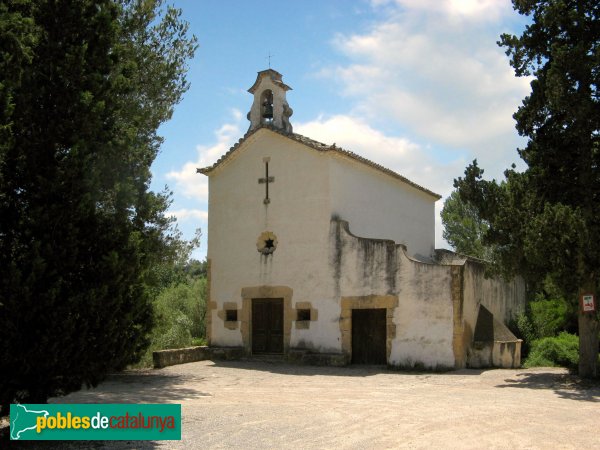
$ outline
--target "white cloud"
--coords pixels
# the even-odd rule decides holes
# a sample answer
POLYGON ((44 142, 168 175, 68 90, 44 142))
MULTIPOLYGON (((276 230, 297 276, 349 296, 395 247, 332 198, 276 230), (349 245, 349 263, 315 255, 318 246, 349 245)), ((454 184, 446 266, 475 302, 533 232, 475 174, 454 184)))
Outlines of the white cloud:
POLYGON ((436 203, 436 246, 448 246, 443 239, 440 215, 444 199, 452 192, 452 179, 461 176, 467 163, 476 157, 491 177, 498 177, 512 161, 519 163, 515 148, 523 143, 514 130, 512 115, 529 91, 529 79, 516 79, 503 51, 496 44, 500 34, 510 29, 510 19, 515 15, 508 0, 371 0, 374 9, 385 13, 385 18, 363 33, 335 35, 333 46, 350 59, 347 64, 324 68, 320 75, 340 81, 344 95, 356 102, 353 111, 360 113, 371 124, 383 123, 392 128, 399 126, 418 144, 411 152, 411 158, 402 165, 384 155, 374 155, 372 159, 382 158, 394 170, 442 195, 443 199, 436 203), (441 163, 436 152, 444 148, 446 164, 441 163))
POLYGON ((360 112, 369 122, 400 125, 414 139, 425 144, 443 146, 463 154, 465 150, 475 157, 506 166, 516 158, 517 141, 512 115, 529 89, 529 80, 515 78, 502 49, 495 44, 505 25, 502 19, 511 8, 508 1, 397 0, 372 2, 392 9, 386 20, 375 24, 367 32, 348 35, 338 34, 333 41, 334 47, 350 58, 348 64, 324 68, 320 74, 340 82, 343 94, 356 102, 354 110, 360 112), (485 23, 475 20, 460 23, 452 19, 455 15, 486 16, 485 23))
MULTIPOLYGON (((334 47, 350 58, 349 64, 323 70, 342 82, 344 94, 356 100, 355 110, 365 114, 370 122, 375 123, 383 117, 402 126, 411 137, 423 146, 443 147, 450 155, 450 164, 433 164, 424 156, 415 157, 423 163, 422 182, 417 170, 400 173, 443 195, 443 200, 436 202, 436 246, 447 246, 442 237, 441 211, 444 199, 452 192, 452 179, 461 176, 467 163, 476 157, 489 176, 498 177, 511 162, 519 162, 515 149, 523 141, 516 135, 512 115, 529 89, 529 79, 515 78, 502 49, 495 44, 501 34, 511 28, 508 22, 514 14, 509 1, 493 0, 372 0, 372 6, 385 8, 386 19, 373 25, 367 32, 335 36, 334 47)), ((421 149, 425 154, 430 149, 421 149)))
POLYGON ((413 181, 433 189, 434 180, 428 178, 426 174, 433 172, 432 168, 438 164, 418 145, 402 137, 387 136, 380 131, 373 128, 366 122, 359 118, 343 115, 337 115, 326 119, 320 117, 313 121, 295 125, 295 129, 298 133, 329 144, 334 143, 338 146, 362 156, 400 173, 413 181))
MULTIPOLYGON (((196 154, 193 159, 183 164, 180 169, 169 172, 166 176, 168 180, 174 180, 175 201, 173 205, 174 209, 167 212, 167 214, 176 217, 183 233, 190 238, 198 226, 205 227, 208 220, 208 176, 197 173, 196 169, 212 165, 238 140, 243 133, 242 130, 243 114, 238 109, 231 109, 231 121, 224 124, 214 132, 214 143, 196 146, 196 154)), ((200 249, 196 249, 193 253, 194 258, 203 259, 206 254, 206 232, 202 236, 200 249)))
MULTIPOLYGON (((518 158, 515 148, 522 143, 516 134, 511 116, 529 90, 529 80, 515 78, 502 49, 496 46, 500 33, 507 31, 509 14, 513 14, 508 0, 370 0, 373 7, 385 12, 385 18, 364 32, 336 35, 332 41, 335 49, 347 58, 347 64, 326 66, 320 70, 319 75, 336 81, 340 93, 351 102, 350 113, 344 115, 322 116, 304 123, 294 123, 294 130, 303 135, 350 150, 393 170, 446 198, 452 190, 452 179, 462 175, 464 167, 476 157, 487 174, 498 177, 507 166, 518 158)), ((175 181, 178 193, 198 201, 202 207, 208 196, 207 177, 197 174, 196 168, 211 165, 230 148, 243 133, 243 113, 233 109, 231 121, 215 131, 215 140, 211 145, 198 145, 196 158, 166 176, 175 181)), ((193 219, 206 220, 205 211, 184 208, 173 212, 180 220, 193 219)), ((443 246, 441 221, 438 213, 444 204, 442 199, 436 203, 436 246, 443 246)))
MULTIPOLYGON (((295 132, 326 143, 333 144, 360 155, 399 173, 412 181, 440 194, 445 198, 451 193, 453 176, 459 176, 467 162, 460 155, 446 163, 436 160, 431 153, 430 148, 426 148, 401 136, 390 136, 372 127, 364 119, 347 115, 337 115, 330 117, 320 117, 308 122, 294 124, 295 132)), ((208 218, 206 203, 208 191, 207 177, 196 173, 196 168, 211 165, 226 152, 240 136, 241 115, 234 114, 232 123, 225 124, 215 131, 216 141, 213 145, 198 145, 196 159, 185 163, 180 170, 169 173, 168 177, 176 181, 178 195, 184 195, 198 202, 199 208, 185 207, 169 211, 168 214, 176 217, 179 223, 192 222, 206 222, 208 218)), ((441 225, 439 216, 442 200, 436 206, 436 238, 437 246, 444 245, 441 236, 441 225)))
POLYGON ((176 184, 177 191, 186 197, 204 201, 208 200, 208 181, 206 176, 197 173, 196 169, 212 165, 238 140, 241 135, 242 113, 234 108, 231 112, 233 121, 223 125, 215 131, 216 143, 209 145, 198 145, 196 148, 197 154, 195 160, 189 161, 182 166, 180 170, 170 172, 166 174, 167 179, 174 180, 176 184))
POLYGON ((460 156, 456 156, 451 162, 445 163, 438 161, 432 154, 431 149, 425 148, 403 137, 389 136, 374 128, 361 118, 343 115, 337 115, 326 119, 320 117, 313 121, 294 125, 296 132, 312 138, 330 144, 334 143, 338 146, 353 152, 395 171, 415 182, 442 195, 447 191, 451 189, 452 179, 445 178, 450 167, 454 172, 461 170, 465 167, 466 161, 460 156))
POLYGON ((173 210, 167 211, 166 215, 170 216, 174 216, 177 220, 179 222, 190 220, 190 219, 199 220, 206 222, 208 218, 208 212, 204 210, 199 209, 195 209, 181 208, 183 209, 173 210))
POLYGON ((376 7, 381 6, 387 6, 392 4, 409 11, 422 11, 448 16, 452 18, 457 18, 475 20, 495 20, 500 16, 505 14, 511 10, 509 0, 372 0, 371 4, 376 7))

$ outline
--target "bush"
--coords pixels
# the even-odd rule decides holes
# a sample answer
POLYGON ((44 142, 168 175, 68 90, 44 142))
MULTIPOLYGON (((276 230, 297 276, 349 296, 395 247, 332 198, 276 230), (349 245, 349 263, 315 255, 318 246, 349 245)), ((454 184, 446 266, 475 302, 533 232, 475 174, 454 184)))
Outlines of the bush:
POLYGON ((577 370, 579 359, 579 341, 578 336, 565 332, 561 332, 557 337, 546 337, 533 341, 529 355, 523 365, 525 368, 534 367, 566 367, 572 370, 577 370))
POLYGON ((556 336, 558 332, 565 330, 571 314, 570 307, 564 298, 556 298, 554 299, 542 299, 534 301, 530 303, 530 316, 537 338, 556 336))
POLYGON ((193 324, 193 322, 183 313, 177 310, 169 320, 166 332, 153 336, 153 342, 157 344, 158 349, 172 349, 190 347, 192 344, 192 336, 190 330, 193 324))
POLYGON ((151 344, 139 364, 133 367, 148 367, 152 365, 152 352, 159 350, 188 347, 194 345, 206 345, 205 332, 206 299, 206 278, 194 279, 190 277, 186 281, 177 283, 163 289, 153 303, 153 307, 155 319, 155 326, 150 337, 151 344))
POLYGON ((517 313, 516 319, 512 319, 508 325, 509 328, 517 338, 524 340, 521 347, 521 353, 522 357, 526 357, 528 355, 531 343, 537 338, 534 327, 528 315, 523 312, 517 313))
POLYGON ((190 320, 190 326, 189 330, 192 337, 205 337, 205 325, 204 320, 206 313, 206 278, 201 278, 172 286, 163 290, 156 300, 155 304, 155 308, 158 318, 158 323, 157 328, 161 328, 161 323, 174 324, 175 312, 180 312, 190 320))
POLYGON ((207 341, 206 338, 192 338, 192 345, 195 346, 205 346, 207 345, 207 341))
POLYGON ((577 322, 576 311, 572 304, 567 301, 564 296, 554 285, 551 279, 548 277, 538 289, 534 297, 528 304, 526 310, 517 315, 516 319, 509 324, 509 328, 518 338, 523 339, 522 350, 522 356, 526 357, 531 350, 533 342, 548 337, 556 337, 560 331, 577 331, 576 320, 577 322))

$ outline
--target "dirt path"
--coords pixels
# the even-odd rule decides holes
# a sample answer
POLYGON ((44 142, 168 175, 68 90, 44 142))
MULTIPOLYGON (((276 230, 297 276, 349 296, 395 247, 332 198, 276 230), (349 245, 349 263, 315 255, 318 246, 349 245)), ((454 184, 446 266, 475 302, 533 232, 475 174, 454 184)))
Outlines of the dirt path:
POLYGON ((224 448, 453 448, 600 449, 600 386, 583 385, 561 369, 460 371, 443 374, 395 372, 373 367, 323 368, 260 362, 215 362, 205 361, 156 370, 115 375, 96 389, 76 393, 52 401, 64 403, 111 402, 182 403, 183 429, 182 442, 101 442, 69 445, 62 448, 184 448, 189 449, 224 448))

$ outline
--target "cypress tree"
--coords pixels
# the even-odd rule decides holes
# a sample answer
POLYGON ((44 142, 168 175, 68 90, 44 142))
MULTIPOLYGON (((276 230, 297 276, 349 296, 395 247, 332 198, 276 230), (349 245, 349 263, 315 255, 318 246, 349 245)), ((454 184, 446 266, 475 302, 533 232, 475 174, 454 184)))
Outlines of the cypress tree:
MULTIPOLYGON (((513 0, 514 9, 532 20, 520 36, 502 35, 500 45, 505 47, 517 76, 532 76, 531 92, 514 115, 518 132, 529 140, 519 152, 528 169, 520 173, 512 169, 505 172, 506 180, 500 184, 481 179, 483 172, 475 163, 468 167, 464 177, 455 181, 461 196, 476 206, 482 218, 491 224, 484 241, 494 244, 495 260, 507 272, 522 272, 533 284, 549 276, 575 304, 583 293, 594 294, 597 308, 600 279, 600 218, 598 207, 600 200, 600 5, 596 0, 513 0)), ((579 310, 579 372, 582 377, 598 377, 598 313, 585 313, 579 310)))
POLYGON ((170 117, 174 106, 188 87, 185 77, 186 63, 196 50, 195 39, 187 37, 187 24, 182 21, 178 10, 163 7, 159 1, 71 0, 22 0, 3 3, 0 9, 0 28, 3 41, 10 41, 12 47, 2 52, 0 97, 2 144, 0 156, 0 369, 0 401, 3 413, 10 402, 44 403, 49 396, 65 394, 84 385, 95 385, 108 374, 137 360, 146 346, 152 323, 150 300, 152 267, 170 257, 174 247, 170 220, 163 215, 169 203, 168 195, 149 191, 150 167, 161 144, 156 128, 170 117))

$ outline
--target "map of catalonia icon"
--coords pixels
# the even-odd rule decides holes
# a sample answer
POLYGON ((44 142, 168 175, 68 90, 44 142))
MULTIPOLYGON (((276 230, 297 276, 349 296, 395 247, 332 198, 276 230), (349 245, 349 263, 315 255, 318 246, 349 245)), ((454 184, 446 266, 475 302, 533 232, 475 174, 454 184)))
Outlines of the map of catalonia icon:
POLYGON ((24 433, 34 433, 37 426, 37 418, 41 416, 46 418, 49 414, 49 412, 45 410, 34 410, 28 409, 25 405, 17 404, 12 404, 10 410, 10 436, 12 440, 18 440, 22 438, 24 433))

